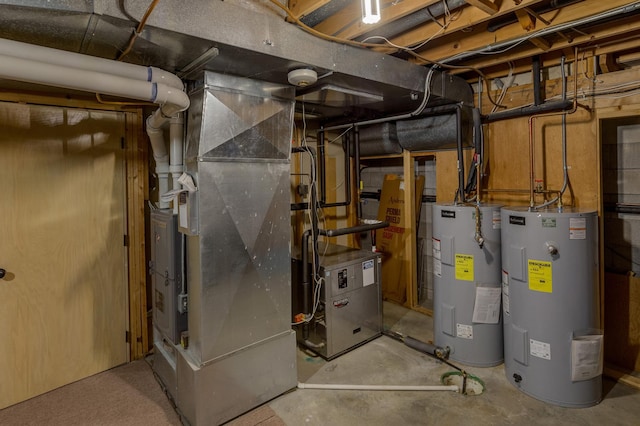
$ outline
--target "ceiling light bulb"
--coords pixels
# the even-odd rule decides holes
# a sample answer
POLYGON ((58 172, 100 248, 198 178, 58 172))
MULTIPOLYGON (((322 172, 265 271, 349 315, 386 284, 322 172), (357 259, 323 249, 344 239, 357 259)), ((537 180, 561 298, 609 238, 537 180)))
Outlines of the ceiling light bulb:
POLYGON ((380 10, 380 0, 362 0, 362 22, 366 24, 374 24, 380 21, 381 17, 380 10))

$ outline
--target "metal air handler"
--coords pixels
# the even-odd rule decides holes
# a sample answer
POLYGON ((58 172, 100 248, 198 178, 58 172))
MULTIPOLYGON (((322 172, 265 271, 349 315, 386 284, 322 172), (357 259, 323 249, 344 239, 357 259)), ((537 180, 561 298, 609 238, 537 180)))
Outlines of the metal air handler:
POLYGON ((154 369, 166 387, 185 423, 195 425, 222 424, 295 387, 297 383, 295 332, 291 328, 290 231, 290 146, 293 124, 294 88, 205 71, 203 80, 190 91, 191 105, 189 110, 185 156, 186 171, 192 178, 197 188, 196 192, 183 192, 178 199, 178 228, 186 237, 186 277, 189 288, 188 311, 188 344, 155 343, 154 369))

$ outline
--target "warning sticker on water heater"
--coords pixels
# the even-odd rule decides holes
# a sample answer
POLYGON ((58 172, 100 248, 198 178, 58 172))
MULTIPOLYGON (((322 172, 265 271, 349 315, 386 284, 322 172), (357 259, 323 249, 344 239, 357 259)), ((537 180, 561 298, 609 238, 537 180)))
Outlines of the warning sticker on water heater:
POLYGON ((465 281, 474 281, 474 255, 459 254, 455 254, 455 279, 465 281))
POLYGON ((499 210, 493 212, 492 223, 492 228, 495 229, 501 229, 501 214, 499 210))
POLYGON ((534 260, 528 259, 528 272, 529 290, 550 293, 552 293, 552 263, 547 261, 534 260))
POLYGON ((551 360, 551 349, 550 344, 532 339, 530 339, 530 355, 547 360, 551 360))
POLYGON ((576 239, 586 239, 586 218, 570 218, 569 229, 569 234, 570 232, 569 238, 573 240, 576 239))
POLYGON ((457 323, 456 326, 456 336, 460 338, 469 339, 473 339, 473 327, 470 325, 457 323))
POLYGON ((432 250, 433 258, 439 260, 441 260, 441 243, 440 239, 432 238, 432 250))
POLYGON ((509 276, 506 271, 502 270, 502 299, 503 309, 505 314, 510 314, 510 310, 509 287, 509 276))

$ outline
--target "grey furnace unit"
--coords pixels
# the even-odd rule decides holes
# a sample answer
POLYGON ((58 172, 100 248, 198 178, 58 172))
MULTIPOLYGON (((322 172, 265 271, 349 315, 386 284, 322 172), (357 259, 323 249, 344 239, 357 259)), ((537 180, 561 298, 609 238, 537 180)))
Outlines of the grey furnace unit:
MULTIPOLYGON (((300 344, 329 360, 357 347, 381 335, 383 327, 381 287, 381 257, 379 253, 332 244, 319 243, 320 275, 324 280, 321 287, 318 305, 314 316, 307 326, 301 325, 296 326, 297 339, 300 344)), ((292 263, 294 315, 302 311, 300 283, 302 279, 302 264, 300 259, 294 258, 292 263)))
POLYGON ((154 340, 166 341, 175 344, 180 342, 181 333, 187 329, 186 296, 186 288, 183 273, 183 252, 182 235, 178 233, 177 218, 170 209, 153 210, 150 215, 150 230, 151 234, 149 271, 152 282, 152 320, 154 327, 154 340))
POLYGON ((171 395, 184 422, 193 425, 211 425, 224 423, 295 387, 297 380, 295 332, 291 328, 290 223, 290 148, 293 125, 294 91, 292 87, 209 72, 205 72, 202 81, 190 90, 191 107, 188 112, 185 157, 186 172, 193 178, 197 191, 183 193, 179 199, 178 228, 186 237, 186 275, 188 286, 188 345, 155 346, 160 355, 154 361, 154 367, 163 382, 176 381, 175 393, 171 395))

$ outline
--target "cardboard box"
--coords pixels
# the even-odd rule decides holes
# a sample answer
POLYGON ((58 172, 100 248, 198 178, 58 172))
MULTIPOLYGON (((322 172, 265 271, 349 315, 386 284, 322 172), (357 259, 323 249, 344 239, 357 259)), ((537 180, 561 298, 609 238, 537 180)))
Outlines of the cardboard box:
MULTIPOLYGON (((410 254, 405 252, 406 238, 412 238, 415 246, 415 231, 418 223, 413 223, 411 229, 405 229, 405 211, 404 200, 405 195, 404 180, 396 175, 385 175, 381 193, 377 220, 387 221, 391 226, 376 231, 376 250, 382 254, 382 290, 383 298, 403 305, 407 301, 408 268, 417 266, 411 264, 410 254)), ((425 180, 424 176, 419 176, 415 179, 416 191, 416 220, 419 220, 422 195, 425 180)))

